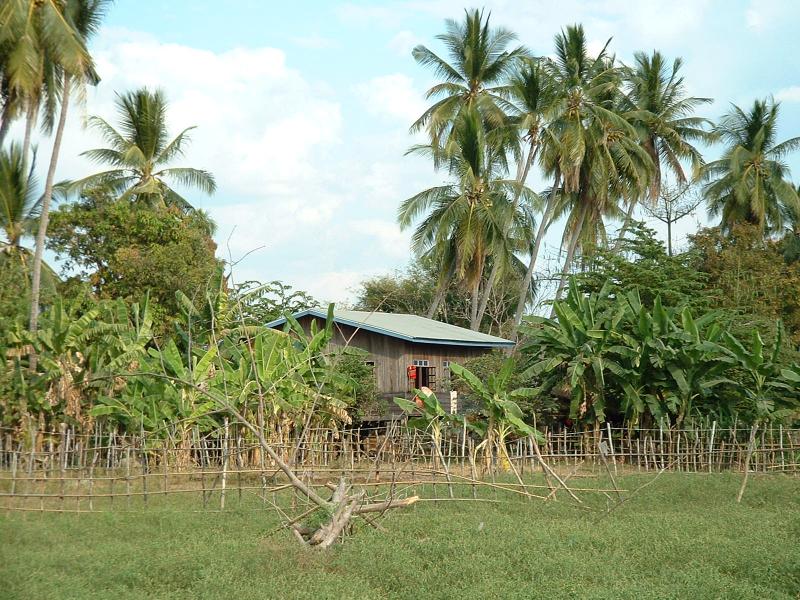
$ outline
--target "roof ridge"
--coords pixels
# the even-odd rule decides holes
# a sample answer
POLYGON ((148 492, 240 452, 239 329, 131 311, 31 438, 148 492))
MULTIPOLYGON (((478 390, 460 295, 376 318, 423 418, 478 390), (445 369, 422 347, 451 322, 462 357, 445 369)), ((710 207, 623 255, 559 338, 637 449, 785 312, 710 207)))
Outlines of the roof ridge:
MULTIPOLYGON (((418 343, 456 345, 479 347, 509 347, 514 345, 513 341, 500 337, 411 313, 394 313, 378 311, 363 311, 334 308, 333 319, 342 324, 418 343)), ((301 318, 310 314, 320 318, 327 318, 327 310, 319 306, 294 313, 294 318, 301 318)), ((270 327, 280 326, 286 322, 286 318, 282 317, 266 324, 270 327)))

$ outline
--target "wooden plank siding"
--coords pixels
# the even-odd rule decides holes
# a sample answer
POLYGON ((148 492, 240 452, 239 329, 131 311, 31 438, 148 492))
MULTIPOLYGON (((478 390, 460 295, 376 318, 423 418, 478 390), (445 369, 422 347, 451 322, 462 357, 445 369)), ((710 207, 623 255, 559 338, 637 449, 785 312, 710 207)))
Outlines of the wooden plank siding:
MULTIPOLYGON (((450 390, 445 373, 445 361, 460 363, 489 352, 491 348, 469 347, 455 345, 415 343, 386 335, 336 323, 334 327, 334 334, 331 344, 334 348, 347 345, 365 350, 369 356, 365 360, 375 361, 374 370, 378 392, 385 398, 389 400, 390 412, 396 412, 390 399, 396 396, 409 397, 409 391, 414 385, 407 378, 407 368, 415 360, 428 360, 431 367, 435 367, 436 384, 434 391, 445 407, 449 407, 449 394, 450 390)), ((306 331, 310 330, 311 322, 317 318, 309 315, 297 319, 306 331)), ((317 323, 318 328, 324 326, 324 323, 317 323)))

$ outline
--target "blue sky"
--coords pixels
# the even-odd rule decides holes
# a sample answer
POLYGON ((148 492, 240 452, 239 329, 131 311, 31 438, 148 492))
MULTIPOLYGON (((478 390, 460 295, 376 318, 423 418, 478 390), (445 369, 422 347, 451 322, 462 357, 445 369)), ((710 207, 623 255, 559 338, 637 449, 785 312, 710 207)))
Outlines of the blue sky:
MULTIPOLYGON (((84 107, 71 116, 58 178, 75 178, 95 169, 77 154, 100 144, 95 134, 80 127, 85 114, 99 114, 113 119, 113 93, 145 85, 163 88, 171 101, 170 120, 175 130, 197 125, 185 164, 208 169, 216 175, 220 188, 213 198, 189 194, 195 204, 209 210, 219 225, 220 255, 236 262, 235 279, 283 280, 324 300, 347 301, 362 278, 402 267, 408 262, 408 234, 397 229, 394 216, 399 201, 444 179, 423 160, 403 155, 416 140, 407 133, 408 125, 424 108, 423 92, 432 82, 429 74, 414 63, 409 51, 418 42, 437 48, 434 36, 443 30, 444 18, 460 18, 465 4, 448 0, 389 2, 294 2, 174 0, 117 0, 92 48, 104 81, 87 95, 84 107)), ((703 114, 714 119, 732 102, 743 106, 770 93, 782 101, 781 138, 800 134, 800 44, 795 28, 800 20, 800 3, 789 0, 731 1, 680 0, 669 2, 608 0, 585 2, 574 0, 514 2, 485 2, 494 23, 516 30, 521 42, 540 55, 550 53, 553 35, 565 24, 583 23, 593 47, 598 48, 610 37, 617 56, 627 62, 635 51, 658 49, 667 55, 684 57, 686 81, 692 94, 716 98, 703 114)), ((681 223, 680 236, 706 220, 702 211, 681 223)), ((554 258, 560 238, 556 224, 546 243, 548 256, 554 258)), ((790 159, 796 178, 800 180, 800 155, 790 159)))

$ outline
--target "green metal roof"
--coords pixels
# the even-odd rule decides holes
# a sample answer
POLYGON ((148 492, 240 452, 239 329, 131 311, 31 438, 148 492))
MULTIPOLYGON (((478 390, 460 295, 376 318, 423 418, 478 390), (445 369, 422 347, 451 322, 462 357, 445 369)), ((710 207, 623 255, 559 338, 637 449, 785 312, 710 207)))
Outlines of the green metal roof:
MULTIPOLYGON (((416 315, 395 313, 371 312, 334 309, 334 322, 418 343, 438 344, 479 347, 512 347, 515 343, 506 339, 478 332, 416 315)), ((310 315, 325 319, 328 313, 321 309, 309 309, 294 314, 295 319, 310 315)), ((270 327, 281 326, 287 321, 284 317, 266 324, 270 327)))

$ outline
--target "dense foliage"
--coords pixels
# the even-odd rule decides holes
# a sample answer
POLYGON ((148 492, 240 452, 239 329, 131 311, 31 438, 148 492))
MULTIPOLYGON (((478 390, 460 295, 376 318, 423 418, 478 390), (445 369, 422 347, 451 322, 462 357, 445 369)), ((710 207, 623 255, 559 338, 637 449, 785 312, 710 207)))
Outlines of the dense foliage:
POLYGON ((208 220, 204 215, 192 212, 187 214, 175 207, 112 198, 104 193, 86 194, 80 201, 62 205, 52 213, 48 245, 62 260, 63 275, 71 280, 88 282, 97 297, 103 299, 124 298, 132 302, 149 294, 155 312, 163 318, 172 318, 177 314, 176 292, 181 291, 190 296, 204 293, 209 280, 220 264, 215 255, 216 245, 210 236, 208 220))
MULTIPOLYGON (((399 226, 412 230, 412 262, 406 273, 365 280, 355 308, 419 314, 520 341, 514 356, 491 354, 451 368, 458 387, 472 408, 467 420, 449 415, 428 393, 402 405, 427 427, 466 426, 501 457, 505 438, 534 433, 532 426, 558 418, 593 427, 603 422, 682 424, 695 419, 754 422, 797 419, 800 328, 800 199, 785 158, 800 146, 800 138, 779 139, 780 105, 770 98, 755 100, 750 108, 731 107, 715 124, 695 113, 711 99, 689 95, 681 59, 637 51, 628 65, 614 55, 610 40, 595 52, 582 25, 570 25, 555 34, 552 50, 535 56, 510 30, 492 25, 487 12, 469 10, 437 37, 445 52, 418 45, 411 55, 437 79, 425 96, 431 103, 410 128, 426 137, 409 152, 427 157, 443 181, 399 203, 399 226), (524 317, 538 289, 536 269, 544 237, 558 222, 564 255, 550 317, 524 317), (689 190, 697 190, 720 226, 695 233, 684 253, 673 253, 671 225, 698 206, 689 190), (667 248, 634 217, 641 207, 668 224, 667 248), (705 164, 703 145, 722 144, 720 159, 705 164), (547 183, 538 192, 528 186, 536 179, 547 183)), ((82 153, 104 169, 78 181, 54 182, 71 101, 99 82, 89 44, 110 4, 104 0, 16 0, 0 4, 0 355, 0 423, 19 427, 34 420, 50 428, 68 421, 89 431, 99 418, 121 429, 168 435, 182 443, 238 411, 265 429, 284 434, 309 421, 339 427, 378 410, 373 370, 359 351, 333 352, 330 328, 305 332, 291 317, 285 333, 265 328, 273 318, 317 304, 312 297, 279 281, 234 283, 215 253, 214 222, 180 194, 185 187, 213 194, 215 178, 204 169, 174 165, 188 151, 191 128, 169 134, 167 94, 146 88, 118 92, 116 124, 91 116, 87 122, 102 135, 105 145, 82 153), (55 135, 42 187, 35 177, 32 135, 36 127, 55 135), (66 281, 60 283, 43 261, 45 247, 58 254, 66 281), (24 121, 23 139, 5 143, 12 121, 24 121), (51 212, 54 195, 64 202, 51 212)))
POLYGON ((643 303, 636 290, 620 295, 611 295, 612 285, 605 285, 600 291, 584 294, 573 280, 566 298, 553 306, 557 319, 530 317, 525 327, 526 339, 521 350, 528 358, 530 375, 541 378, 541 393, 552 393, 565 385, 570 397, 569 417, 589 425, 611 420, 633 425, 643 422, 681 424, 688 419, 711 417, 719 422, 730 423, 737 418, 747 421, 796 417, 800 404, 800 390, 795 385, 800 368, 781 361, 781 328, 771 345, 765 346, 757 330, 741 341, 725 330, 722 314, 714 311, 695 316, 688 305, 681 308, 663 306, 660 295, 650 304, 643 303))

